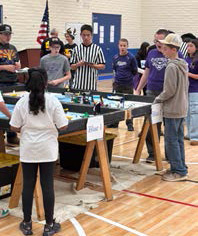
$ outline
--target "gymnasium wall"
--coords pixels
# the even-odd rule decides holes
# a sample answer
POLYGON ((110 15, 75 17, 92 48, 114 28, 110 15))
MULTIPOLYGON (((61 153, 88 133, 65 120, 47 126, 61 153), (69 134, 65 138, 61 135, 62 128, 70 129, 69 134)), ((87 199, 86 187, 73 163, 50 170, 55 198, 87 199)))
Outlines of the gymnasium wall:
MULTIPOLYGON (((118 14, 122 15, 122 37, 128 38, 130 43, 130 47, 137 47, 141 41, 141 1, 137 0, 125 0, 124 2, 119 0, 97 0, 93 1, 89 0, 48 0, 49 5, 50 25, 51 28, 56 27, 59 31, 60 38, 65 42, 63 33, 65 30, 65 23, 69 22, 80 23, 85 23, 92 24, 92 13, 99 13, 118 14)), ((3 22, 12 25, 14 33, 12 41, 17 47, 19 51, 26 48, 38 48, 39 45, 36 41, 37 34, 39 29, 45 6, 45 0, 1 0, 0 3, 3 7, 4 17, 3 22)))
POLYGON ((181 35, 190 32, 198 36, 197 18, 198 6, 198 0, 187 0, 189 1, 183 0, 178 1, 168 0, 164 1, 154 0, 151 1, 147 0, 142 0, 141 11, 141 21, 142 35, 142 39, 147 41, 152 42, 154 33, 157 29, 161 28, 165 28, 173 31, 181 35))
MULTIPOLYGON (((142 41, 148 41, 152 43, 154 32, 159 28, 168 28, 180 34, 191 32, 198 35, 197 24, 197 0, 182 0, 178 1, 166 0, 166 2, 157 0, 148 1, 150 0, 97 0, 93 1, 89 0, 49 0, 50 28, 57 27, 60 33, 60 37, 64 42, 64 37, 63 33, 65 29, 65 23, 69 22, 92 24, 92 13, 118 14, 122 15, 121 36, 129 39, 129 48, 138 48, 142 41)), ((0 0, 0 5, 3 5, 3 22, 12 25, 14 33, 12 41, 17 47, 19 51, 26 48, 39 48, 39 45, 36 41, 37 34, 39 29, 45 6, 45 0, 0 0)))

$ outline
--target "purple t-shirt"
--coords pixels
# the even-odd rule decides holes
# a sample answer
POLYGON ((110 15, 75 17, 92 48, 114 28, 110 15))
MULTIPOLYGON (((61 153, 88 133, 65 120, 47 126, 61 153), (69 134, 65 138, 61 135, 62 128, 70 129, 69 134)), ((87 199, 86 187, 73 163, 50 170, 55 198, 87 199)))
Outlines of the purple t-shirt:
POLYGON ((147 81, 147 90, 154 90, 161 91, 163 90, 164 76, 165 70, 168 60, 163 54, 156 49, 152 49, 148 54, 145 65, 146 68, 149 68, 149 73, 147 81))
POLYGON ((118 54, 113 57, 113 69, 115 72, 115 82, 118 84, 122 85, 133 86, 133 75, 135 70, 137 73, 137 62, 135 58, 132 54, 128 52, 126 55, 120 55, 118 54))
MULTIPOLYGON (((147 81, 147 90, 152 90, 163 91, 165 69, 167 65, 168 59, 160 52, 156 49, 152 49, 148 54, 145 65, 146 68, 149 68, 149 73, 147 81)), ((179 58, 183 58, 181 52, 178 52, 179 58)))
MULTIPOLYGON (((189 72, 194 74, 198 74, 198 61, 194 61, 196 62, 192 63, 192 58, 188 57, 185 59, 188 64, 189 72)), ((198 91, 198 80, 196 79, 192 79, 194 78, 189 77, 189 93, 197 93, 198 91)))

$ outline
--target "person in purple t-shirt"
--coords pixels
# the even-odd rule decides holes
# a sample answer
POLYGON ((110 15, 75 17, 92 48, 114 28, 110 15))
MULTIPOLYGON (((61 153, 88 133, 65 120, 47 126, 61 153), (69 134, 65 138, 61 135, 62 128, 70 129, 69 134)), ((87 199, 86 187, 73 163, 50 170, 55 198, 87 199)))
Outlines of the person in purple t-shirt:
MULTIPOLYGON (((166 29, 161 29, 156 32, 154 36, 154 42, 156 46, 156 49, 152 49, 148 54, 145 65, 145 70, 137 88, 134 93, 135 95, 139 95, 144 86, 147 84, 147 92, 146 90, 147 96, 157 97, 161 92, 162 92, 163 88, 165 69, 167 64, 168 59, 163 55, 162 50, 162 45, 159 41, 159 40, 163 40, 168 34, 169 33, 166 29)), ((149 130, 146 139, 146 143, 149 156, 147 157, 146 162, 150 163, 155 161, 154 160, 154 153, 152 143, 152 139, 150 131, 149 130)), ((159 138, 160 138, 161 128, 161 123, 157 124, 159 138)))
POLYGON ((190 144, 193 145, 198 145, 198 128, 197 124, 198 116, 198 102, 197 104, 198 98, 198 39, 191 39, 187 44, 187 49, 188 55, 186 59, 187 63, 188 63, 189 73, 188 72, 189 80, 189 103, 188 114, 186 119, 187 131, 187 136, 190 140, 190 144))
MULTIPOLYGON (((156 46, 156 49, 152 49, 148 54, 145 65, 145 70, 142 76, 138 86, 134 93, 135 95, 139 95, 143 87, 147 84, 147 96, 151 96, 154 98, 158 96, 163 90, 164 79, 165 69, 167 65, 168 60, 162 53, 163 49, 162 45, 159 41, 159 40, 163 40, 171 31, 163 29, 160 29, 155 33, 154 38, 154 42, 156 46)), ((146 139, 146 143, 149 156, 147 157, 146 162, 150 163, 154 162, 154 156, 151 133, 149 129, 146 139)), ((158 136, 160 140, 161 128, 161 123, 157 123, 158 135, 158 136)), ((178 52, 180 58, 183 58, 181 52, 178 52)))
MULTIPOLYGON (((119 47, 119 54, 116 54, 113 58, 113 65, 114 77, 113 90, 118 93, 122 93, 133 94, 133 78, 135 74, 136 76, 137 70, 137 62, 135 58, 132 54, 128 52, 128 40, 124 38, 123 38, 119 40, 118 49, 119 47)), ((128 126, 128 131, 134 131, 132 119, 127 119, 126 122, 127 128, 128 126)))

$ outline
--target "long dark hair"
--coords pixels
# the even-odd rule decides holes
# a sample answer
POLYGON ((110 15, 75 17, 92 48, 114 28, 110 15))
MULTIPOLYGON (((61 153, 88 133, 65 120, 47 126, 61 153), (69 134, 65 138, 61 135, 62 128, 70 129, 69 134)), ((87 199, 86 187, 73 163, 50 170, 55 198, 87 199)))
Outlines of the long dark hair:
POLYGON ((145 59, 147 55, 147 50, 148 46, 149 46, 151 45, 147 42, 143 42, 140 47, 140 48, 137 53, 137 57, 139 57, 141 59, 145 59))
POLYGON ((195 45, 196 51, 195 52, 192 56, 192 64, 193 66, 195 62, 198 62, 198 39, 197 38, 195 39, 190 39, 188 43, 190 42, 191 43, 195 45))
POLYGON ((45 70, 41 68, 32 68, 28 70, 29 78, 26 84, 26 89, 30 92, 29 99, 29 107, 30 113, 33 113, 33 115, 37 115, 39 112, 40 111, 44 112, 45 110, 45 99, 44 95, 48 79, 47 74, 45 70))

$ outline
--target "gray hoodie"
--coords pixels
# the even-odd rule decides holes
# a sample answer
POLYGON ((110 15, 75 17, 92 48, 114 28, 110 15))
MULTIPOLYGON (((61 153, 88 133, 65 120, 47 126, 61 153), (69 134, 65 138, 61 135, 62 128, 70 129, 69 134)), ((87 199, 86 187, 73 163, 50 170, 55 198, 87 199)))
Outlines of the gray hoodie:
POLYGON ((163 116, 166 118, 181 118, 186 117, 187 113, 188 105, 188 88, 189 84, 188 77, 187 71, 188 73, 188 68, 187 63, 182 59, 178 58, 173 60, 169 60, 165 71, 164 84, 162 93, 158 96, 156 98, 154 102, 155 103, 163 103, 163 116))

